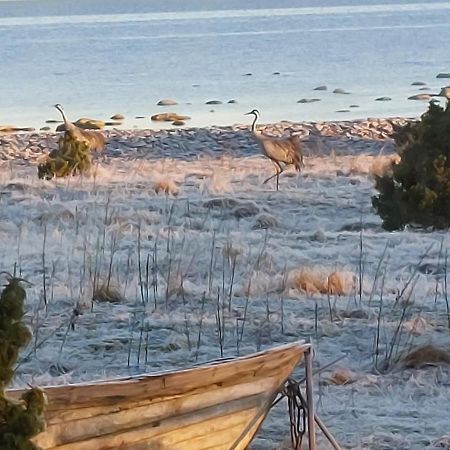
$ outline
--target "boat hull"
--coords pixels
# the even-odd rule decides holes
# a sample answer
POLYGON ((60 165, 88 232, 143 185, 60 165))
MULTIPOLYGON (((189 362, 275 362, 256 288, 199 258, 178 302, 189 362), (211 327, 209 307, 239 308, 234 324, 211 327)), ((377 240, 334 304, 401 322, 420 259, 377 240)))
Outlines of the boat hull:
MULTIPOLYGON (((49 402, 46 414, 47 429, 33 440, 42 450, 105 450, 109 449, 134 450, 204 450, 208 449, 239 450, 246 448, 254 436, 269 410, 273 400, 296 365, 309 348, 309 344, 293 343, 244 357, 216 362, 193 368, 177 371, 101 382, 44 388, 49 402)), ((9 395, 20 396, 22 391, 9 391, 9 395)))

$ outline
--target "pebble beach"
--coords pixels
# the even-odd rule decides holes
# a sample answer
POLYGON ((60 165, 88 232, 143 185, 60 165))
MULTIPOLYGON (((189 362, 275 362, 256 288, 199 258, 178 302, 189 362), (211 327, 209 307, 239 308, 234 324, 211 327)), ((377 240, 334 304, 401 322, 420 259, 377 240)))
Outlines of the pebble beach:
MULTIPOLYGON (((257 147, 248 125, 239 124, 226 127, 184 128, 156 130, 152 129, 122 130, 117 129, 102 131, 108 142, 104 153, 104 157, 131 159, 155 159, 163 157, 177 157, 181 158, 232 154, 236 156, 243 156, 256 153, 257 147)), ((374 142, 382 142, 387 151, 392 152, 392 136, 395 126, 402 126, 415 118, 368 119, 351 121, 317 122, 308 122, 296 123, 285 121, 278 123, 259 126, 268 134, 279 136, 295 133, 305 137, 306 155, 318 146, 323 147, 320 151, 333 148, 336 152, 349 150, 347 146, 351 145, 351 151, 356 153, 373 152, 374 142)), ((24 161, 41 161, 52 150, 57 148, 60 133, 44 132, 0 133, 0 159, 4 161, 13 160, 17 162, 24 161)))

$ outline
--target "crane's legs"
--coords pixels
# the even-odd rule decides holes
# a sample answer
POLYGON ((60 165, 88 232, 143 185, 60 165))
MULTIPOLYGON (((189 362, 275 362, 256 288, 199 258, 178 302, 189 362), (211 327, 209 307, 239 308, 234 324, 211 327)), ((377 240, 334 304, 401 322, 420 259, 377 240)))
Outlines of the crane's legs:
POLYGON ((284 170, 277 162, 271 161, 273 162, 275 166, 276 172, 275 174, 267 178, 263 183, 264 184, 265 184, 269 181, 275 177, 276 177, 277 185, 276 183, 277 189, 278 192, 279 188, 279 177, 284 170))

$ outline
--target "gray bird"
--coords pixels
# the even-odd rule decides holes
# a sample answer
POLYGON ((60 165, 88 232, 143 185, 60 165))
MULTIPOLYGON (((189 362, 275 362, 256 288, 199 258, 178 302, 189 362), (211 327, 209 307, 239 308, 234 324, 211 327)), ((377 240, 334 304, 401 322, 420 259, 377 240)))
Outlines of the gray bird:
MULTIPOLYGON (((75 140, 81 141, 87 143, 91 151, 102 151, 105 146, 105 139, 103 135, 99 132, 81 129, 72 123, 68 120, 61 105, 59 104, 53 105, 61 114, 64 121, 65 129, 66 133, 70 134, 75 140)), ((63 137, 59 143, 60 147, 63 145, 64 139, 63 137)))
POLYGON ((300 172, 303 165, 303 146, 298 135, 283 136, 281 137, 271 136, 258 132, 256 128, 256 122, 259 117, 259 112, 256 108, 245 114, 248 115, 254 115, 254 119, 252 125, 252 133, 259 145, 263 154, 275 164, 276 173, 265 180, 263 185, 276 176, 277 186, 277 192, 279 189, 279 176, 288 166, 293 165, 298 172, 300 172))

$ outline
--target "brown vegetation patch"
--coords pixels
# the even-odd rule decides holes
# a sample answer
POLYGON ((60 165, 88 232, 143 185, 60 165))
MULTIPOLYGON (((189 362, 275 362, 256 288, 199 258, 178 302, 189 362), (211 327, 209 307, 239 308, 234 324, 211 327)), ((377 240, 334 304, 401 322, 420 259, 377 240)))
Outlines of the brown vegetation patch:
POLYGON ((429 365, 450 364, 450 352, 446 350, 437 347, 431 344, 428 344, 417 348, 413 350, 404 356, 401 360, 401 364, 406 368, 420 368, 429 365))
POLYGON ((177 185, 174 181, 170 180, 165 180, 161 179, 161 180, 156 181, 153 186, 154 191, 158 194, 160 193, 164 193, 168 195, 178 196, 177 195, 179 194, 179 189, 177 185))
POLYGON ((118 288, 109 283, 103 283, 102 285, 96 286, 94 290, 92 299, 95 301, 103 302, 118 303, 122 301, 123 297, 118 288))
POLYGON ((256 222, 253 228, 256 229, 271 229, 276 228, 279 226, 279 222, 277 218, 271 214, 264 213, 260 215, 256 218, 256 222))
POLYGON ((343 368, 339 368, 334 371, 330 376, 325 378, 324 384, 345 385, 353 383, 357 381, 357 378, 355 373, 349 369, 343 368))
POLYGON ((288 287, 300 290, 308 294, 318 294, 343 295, 349 294, 353 288, 353 275, 347 272, 334 271, 329 273, 327 268, 311 267, 305 267, 299 270, 293 270, 288 275, 288 287))

